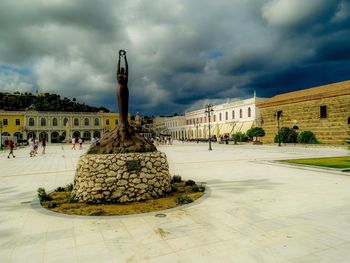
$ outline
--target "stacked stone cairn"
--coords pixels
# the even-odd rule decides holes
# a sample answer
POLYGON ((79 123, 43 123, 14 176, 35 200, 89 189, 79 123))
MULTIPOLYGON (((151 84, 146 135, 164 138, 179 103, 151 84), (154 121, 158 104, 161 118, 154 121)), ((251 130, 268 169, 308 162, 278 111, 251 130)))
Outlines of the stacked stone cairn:
POLYGON ((122 203, 140 201, 161 197, 171 190, 169 169, 165 153, 157 151, 156 152, 140 153, 106 154, 88 154, 81 157, 78 163, 74 182, 73 193, 77 202, 85 202, 102 203, 109 202, 122 203))

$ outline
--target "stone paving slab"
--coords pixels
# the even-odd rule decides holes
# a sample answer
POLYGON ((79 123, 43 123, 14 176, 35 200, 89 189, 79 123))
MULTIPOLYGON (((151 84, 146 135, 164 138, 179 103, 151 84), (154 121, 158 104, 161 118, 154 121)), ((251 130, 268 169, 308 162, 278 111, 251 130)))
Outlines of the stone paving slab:
POLYGON ((165 212, 168 217, 158 218, 151 214, 134 216, 93 218, 61 216, 41 212, 31 205, 38 187, 52 189, 72 182, 78 157, 85 151, 71 150, 69 146, 53 145, 47 146, 47 154, 30 158, 27 148, 16 150, 16 159, 6 159, 7 152, 0 152, 0 262, 168 262, 348 262, 350 257, 350 177, 319 169, 306 170, 291 166, 274 165, 266 162, 278 159, 335 156, 350 154, 346 150, 339 148, 312 147, 308 148, 242 145, 213 145, 213 152, 208 152, 206 144, 179 143, 171 146, 158 146, 160 150, 166 152, 172 174, 180 174, 183 178, 206 182, 211 189, 209 197, 195 205, 165 212))

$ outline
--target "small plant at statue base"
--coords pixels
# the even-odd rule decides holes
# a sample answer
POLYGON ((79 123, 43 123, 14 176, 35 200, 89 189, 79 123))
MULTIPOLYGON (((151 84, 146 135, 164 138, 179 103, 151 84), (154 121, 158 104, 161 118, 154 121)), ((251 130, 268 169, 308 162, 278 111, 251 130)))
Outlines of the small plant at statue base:
POLYGON ((171 182, 171 183, 178 182, 182 182, 182 179, 180 175, 174 175, 173 177, 172 175, 171 182))
POLYGON ((186 197, 177 197, 175 200, 176 203, 181 204, 185 204, 192 203, 193 201, 193 199, 189 197, 185 196, 186 197))
POLYGON ((57 187, 55 190, 55 192, 64 192, 65 190, 65 188, 63 187, 57 187))
POLYGON ((66 190, 64 191, 71 192, 73 189, 73 185, 71 182, 69 185, 68 183, 64 189, 66 190))
POLYGON ((192 191, 195 192, 204 192, 205 190, 205 186, 202 184, 196 184, 192 186, 192 191))
POLYGON ((176 186, 177 185, 171 184, 171 191, 169 192, 174 193, 178 191, 178 187, 176 186))
POLYGON ((37 193, 38 191, 38 197, 40 201, 40 202, 49 201, 53 199, 46 193, 46 192, 44 188, 38 188, 37 193))
POLYGON ((102 210, 96 210, 98 211, 93 211, 88 213, 88 216, 100 216, 104 214, 104 211, 102 210))
POLYGON ((51 203, 48 203, 48 208, 53 208, 57 207, 57 204, 53 202, 49 202, 51 203))
POLYGON ((186 181, 185 185, 192 186, 196 184, 195 181, 191 180, 187 180, 189 181, 186 181))
POLYGON ((67 194, 67 203, 74 203, 75 201, 74 197, 75 199, 75 195, 71 192, 67 194))

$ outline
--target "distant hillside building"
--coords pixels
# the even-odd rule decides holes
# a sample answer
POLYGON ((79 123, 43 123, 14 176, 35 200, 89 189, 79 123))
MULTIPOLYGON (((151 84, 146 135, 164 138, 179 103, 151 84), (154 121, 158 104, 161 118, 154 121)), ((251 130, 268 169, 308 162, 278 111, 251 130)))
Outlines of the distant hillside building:
POLYGON ((345 143, 348 135, 350 122, 350 80, 342 82, 326 85, 298 91, 277 95, 267 100, 258 106, 263 121, 262 126, 266 133, 266 137, 263 137, 263 142, 268 143, 273 143, 275 135, 277 134, 278 127, 276 115, 279 110, 282 114, 280 120, 280 127, 289 127, 299 132, 307 130, 314 132, 317 138, 321 143, 334 144, 341 144, 345 143))

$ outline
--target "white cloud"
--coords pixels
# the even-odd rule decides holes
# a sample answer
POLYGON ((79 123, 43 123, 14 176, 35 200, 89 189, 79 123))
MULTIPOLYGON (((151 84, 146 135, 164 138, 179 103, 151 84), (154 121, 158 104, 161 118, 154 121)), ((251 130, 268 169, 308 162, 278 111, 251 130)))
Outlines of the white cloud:
POLYGON ((274 0, 270 0, 262 9, 262 14, 263 18, 267 20, 268 23, 273 26, 284 27, 289 27, 305 25, 306 23, 310 23, 318 20, 319 17, 325 15, 329 15, 330 11, 335 5, 340 3, 342 1, 336 0, 274 0))
POLYGON ((0 70, 0 83, 1 91, 8 92, 20 91, 21 92, 32 92, 33 90, 33 85, 27 80, 19 74, 15 72, 8 73, 2 72, 0 70))

